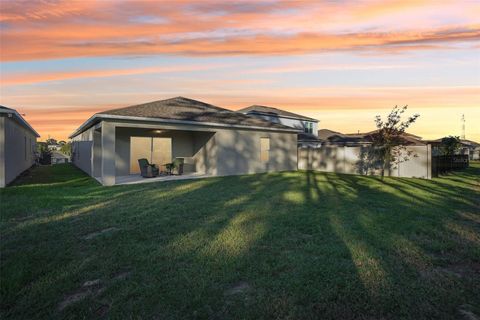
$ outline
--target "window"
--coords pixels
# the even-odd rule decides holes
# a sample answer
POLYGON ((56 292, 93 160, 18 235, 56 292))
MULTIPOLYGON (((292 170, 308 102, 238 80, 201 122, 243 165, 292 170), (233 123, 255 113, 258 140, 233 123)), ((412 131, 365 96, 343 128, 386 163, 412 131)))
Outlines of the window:
POLYGON ((270 138, 260 138, 260 160, 263 162, 268 162, 269 160, 270 142, 270 138))
POLYGON ((168 137, 130 137, 130 174, 140 173, 140 168, 138 163, 138 159, 145 158, 151 163, 155 164, 161 167, 168 163, 172 163, 172 138, 168 137))
POLYGON ((309 133, 312 134, 313 132, 313 123, 311 122, 305 122, 305 126, 304 129, 305 133, 309 133))

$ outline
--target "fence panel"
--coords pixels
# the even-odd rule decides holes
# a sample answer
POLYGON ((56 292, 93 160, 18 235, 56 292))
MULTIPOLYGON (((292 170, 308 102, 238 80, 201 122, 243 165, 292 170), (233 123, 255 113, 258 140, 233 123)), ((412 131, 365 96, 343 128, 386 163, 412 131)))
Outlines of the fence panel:
POLYGON ((469 167, 469 155, 453 155, 451 156, 436 156, 432 157, 432 175, 436 177, 441 174, 444 174, 450 171, 462 169, 469 167))
MULTIPOLYGON (((316 148, 300 147, 298 150, 298 169, 303 170, 311 170, 340 173, 378 175, 380 171, 377 164, 368 159, 368 147, 350 146, 325 145, 316 148)), ((430 179, 432 176, 432 168, 431 145, 423 146, 410 146, 406 148, 418 156, 412 156, 406 161, 399 164, 385 174, 400 177, 416 177, 430 179)))

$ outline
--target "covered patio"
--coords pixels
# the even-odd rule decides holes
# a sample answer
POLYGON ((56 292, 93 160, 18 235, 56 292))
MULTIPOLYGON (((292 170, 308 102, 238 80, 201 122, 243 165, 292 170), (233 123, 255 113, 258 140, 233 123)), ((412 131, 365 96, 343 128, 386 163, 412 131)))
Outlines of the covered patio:
POLYGON ((210 160, 215 152, 213 140, 215 132, 207 129, 201 132, 198 128, 190 128, 182 126, 156 125, 145 123, 129 123, 103 122, 93 130, 92 163, 93 175, 97 181, 105 185, 132 184, 150 182, 189 179, 211 176, 211 168, 213 164, 210 160), (147 159, 150 164, 155 164, 160 170, 159 176, 151 178, 145 178, 140 175, 139 159, 147 159), (174 175, 167 175, 166 163, 170 163, 175 159, 183 159, 183 173, 174 175))

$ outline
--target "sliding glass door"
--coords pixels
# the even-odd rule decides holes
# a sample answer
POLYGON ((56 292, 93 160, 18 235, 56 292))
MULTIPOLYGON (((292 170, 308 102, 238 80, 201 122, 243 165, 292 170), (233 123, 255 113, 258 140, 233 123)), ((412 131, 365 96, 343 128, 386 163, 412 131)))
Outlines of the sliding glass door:
POLYGON ((145 137, 130 137, 130 173, 135 174, 140 173, 140 169, 138 163, 138 159, 145 158, 152 164, 156 164, 160 167, 163 165, 172 161, 172 145, 171 138, 145 137))

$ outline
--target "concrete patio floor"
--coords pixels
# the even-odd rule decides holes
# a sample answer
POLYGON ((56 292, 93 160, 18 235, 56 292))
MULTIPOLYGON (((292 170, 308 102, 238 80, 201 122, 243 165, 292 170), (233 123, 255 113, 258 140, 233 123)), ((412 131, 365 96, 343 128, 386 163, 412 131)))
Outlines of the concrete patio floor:
POLYGON ((134 174, 125 176, 117 176, 115 181, 115 185, 126 185, 133 184, 148 183, 164 181, 172 181, 181 180, 196 179, 203 178, 212 177, 212 175, 197 173, 187 173, 182 175, 165 175, 152 178, 144 178, 138 174, 134 174))

